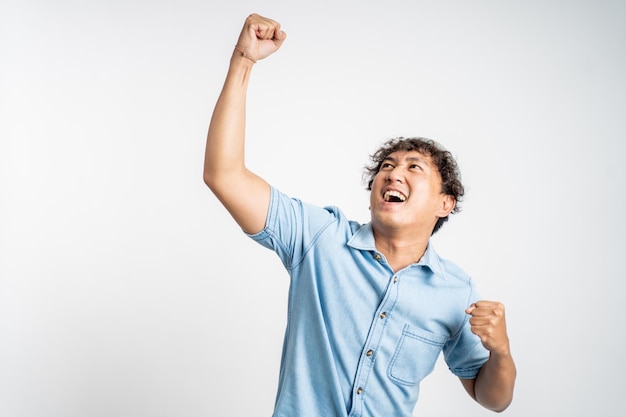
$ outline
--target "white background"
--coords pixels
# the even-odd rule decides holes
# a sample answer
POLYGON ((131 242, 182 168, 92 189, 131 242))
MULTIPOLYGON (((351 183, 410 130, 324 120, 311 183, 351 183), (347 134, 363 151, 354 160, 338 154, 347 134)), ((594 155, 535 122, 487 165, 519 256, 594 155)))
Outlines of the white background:
MULTIPOLYGON (((320 205, 336 205, 361 223, 369 219, 361 173, 369 155, 384 140, 393 136, 426 136, 439 140, 458 157, 467 189, 463 212, 453 217, 433 240, 440 253, 460 264, 476 279, 483 297, 503 301, 507 307, 509 332, 519 372, 515 400, 504 416, 624 416, 624 274, 620 266, 626 252, 624 210, 626 133, 626 3, 622 1, 318 1, 303 3, 291 1, 2 0, 0 8, 0 417, 270 416, 273 406, 286 310, 287 276, 275 255, 246 238, 202 182, 204 142, 210 115, 222 85, 231 51, 246 16, 253 11, 279 20, 289 36, 280 52, 256 65, 249 94, 248 165, 282 191, 320 205)), ((441 362, 423 385, 415 416, 491 416, 467 396, 441 362)))

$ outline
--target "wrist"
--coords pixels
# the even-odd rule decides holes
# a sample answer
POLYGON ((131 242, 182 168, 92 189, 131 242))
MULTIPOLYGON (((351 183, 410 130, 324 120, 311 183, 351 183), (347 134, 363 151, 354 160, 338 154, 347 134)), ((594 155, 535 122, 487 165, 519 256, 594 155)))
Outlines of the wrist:
POLYGON ((250 60, 242 56, 241 57, 241 53, 234 49, 230 60, 229 71, 230 75, 243 74, 246 76, 251 72, 255 64, 250 60))
POLYGON ((254 63, 242 56, 236 49, 231 56, 227 74, 227 83, 246 87, 253 71, 254 63))
POLYGON ((245 49, 238 45, 235 45, 235 53, 238 53, 240 57, 241 57, 250 61, 254 64, 257 62, 257 59, 251 56, 245 49))

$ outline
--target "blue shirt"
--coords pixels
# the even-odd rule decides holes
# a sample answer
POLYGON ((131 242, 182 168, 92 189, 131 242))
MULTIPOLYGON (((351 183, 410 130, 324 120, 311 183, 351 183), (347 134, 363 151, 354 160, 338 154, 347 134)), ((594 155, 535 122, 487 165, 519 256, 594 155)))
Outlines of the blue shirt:
POLYGON ((342 212, 334 207, 320 208, 288 197, 272 187, 269 211, 265 228, 250 237, 277 253, 290 276, 287 325, 283 349, 274 417, 410 417, 418 398, 420 381, 432 371, 441 351, 452 373, 467 380, 474 378, 489 355, 477 336, 471 333, 465 308, 478 299, 472 279, 456 265, 439 257, 430 243, 420 261, 394 273, 382 254, 377 251, 371 226, 348 220, 342 212))

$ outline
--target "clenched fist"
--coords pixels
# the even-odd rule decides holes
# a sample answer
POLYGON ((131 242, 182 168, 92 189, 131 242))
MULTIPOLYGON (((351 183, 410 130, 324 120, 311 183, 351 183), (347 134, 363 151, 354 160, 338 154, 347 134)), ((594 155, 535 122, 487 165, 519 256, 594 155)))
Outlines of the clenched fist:
POLYGON ((470 305, 464 312, 472 316, 469 320, 471 327, 471 331, 479 337, 484 347, 492 353, 509 355, 509 341, 506 329, 505 308, 501 303, 492 301, 479 301, 470 305))
POLYGON ((280 24, 272 19, 266 18, 257 14, 251 14, 246 20, 244 26, 237 42, 237 50, 243 55, 255 62, 260 59, 265 58, 278 50, 286 38, 286 33, 280 29, 280 24))

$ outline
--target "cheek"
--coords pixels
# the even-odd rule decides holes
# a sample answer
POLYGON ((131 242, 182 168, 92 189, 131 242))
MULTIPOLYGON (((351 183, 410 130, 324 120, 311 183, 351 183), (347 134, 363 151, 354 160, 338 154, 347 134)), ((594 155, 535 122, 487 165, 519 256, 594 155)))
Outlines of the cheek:
POLYGON ((442 201, 442 197, 441 193, 434 188, 427 184, 422 184, 413 190, 417 195, 421 197, 420 199, 424 207, 438 208, 442 201))
POLYGON ((377 174, 372 181, 370 188, 370 192, 373 194, 378 194, 381 189, 384 185, 385 184, 385 180, 380 178, 382 177, 381 176, 377 174))
POLYGON ((369 197, 370 208, 378 201, 376 197, 375 187, 371 189, 369 197))

